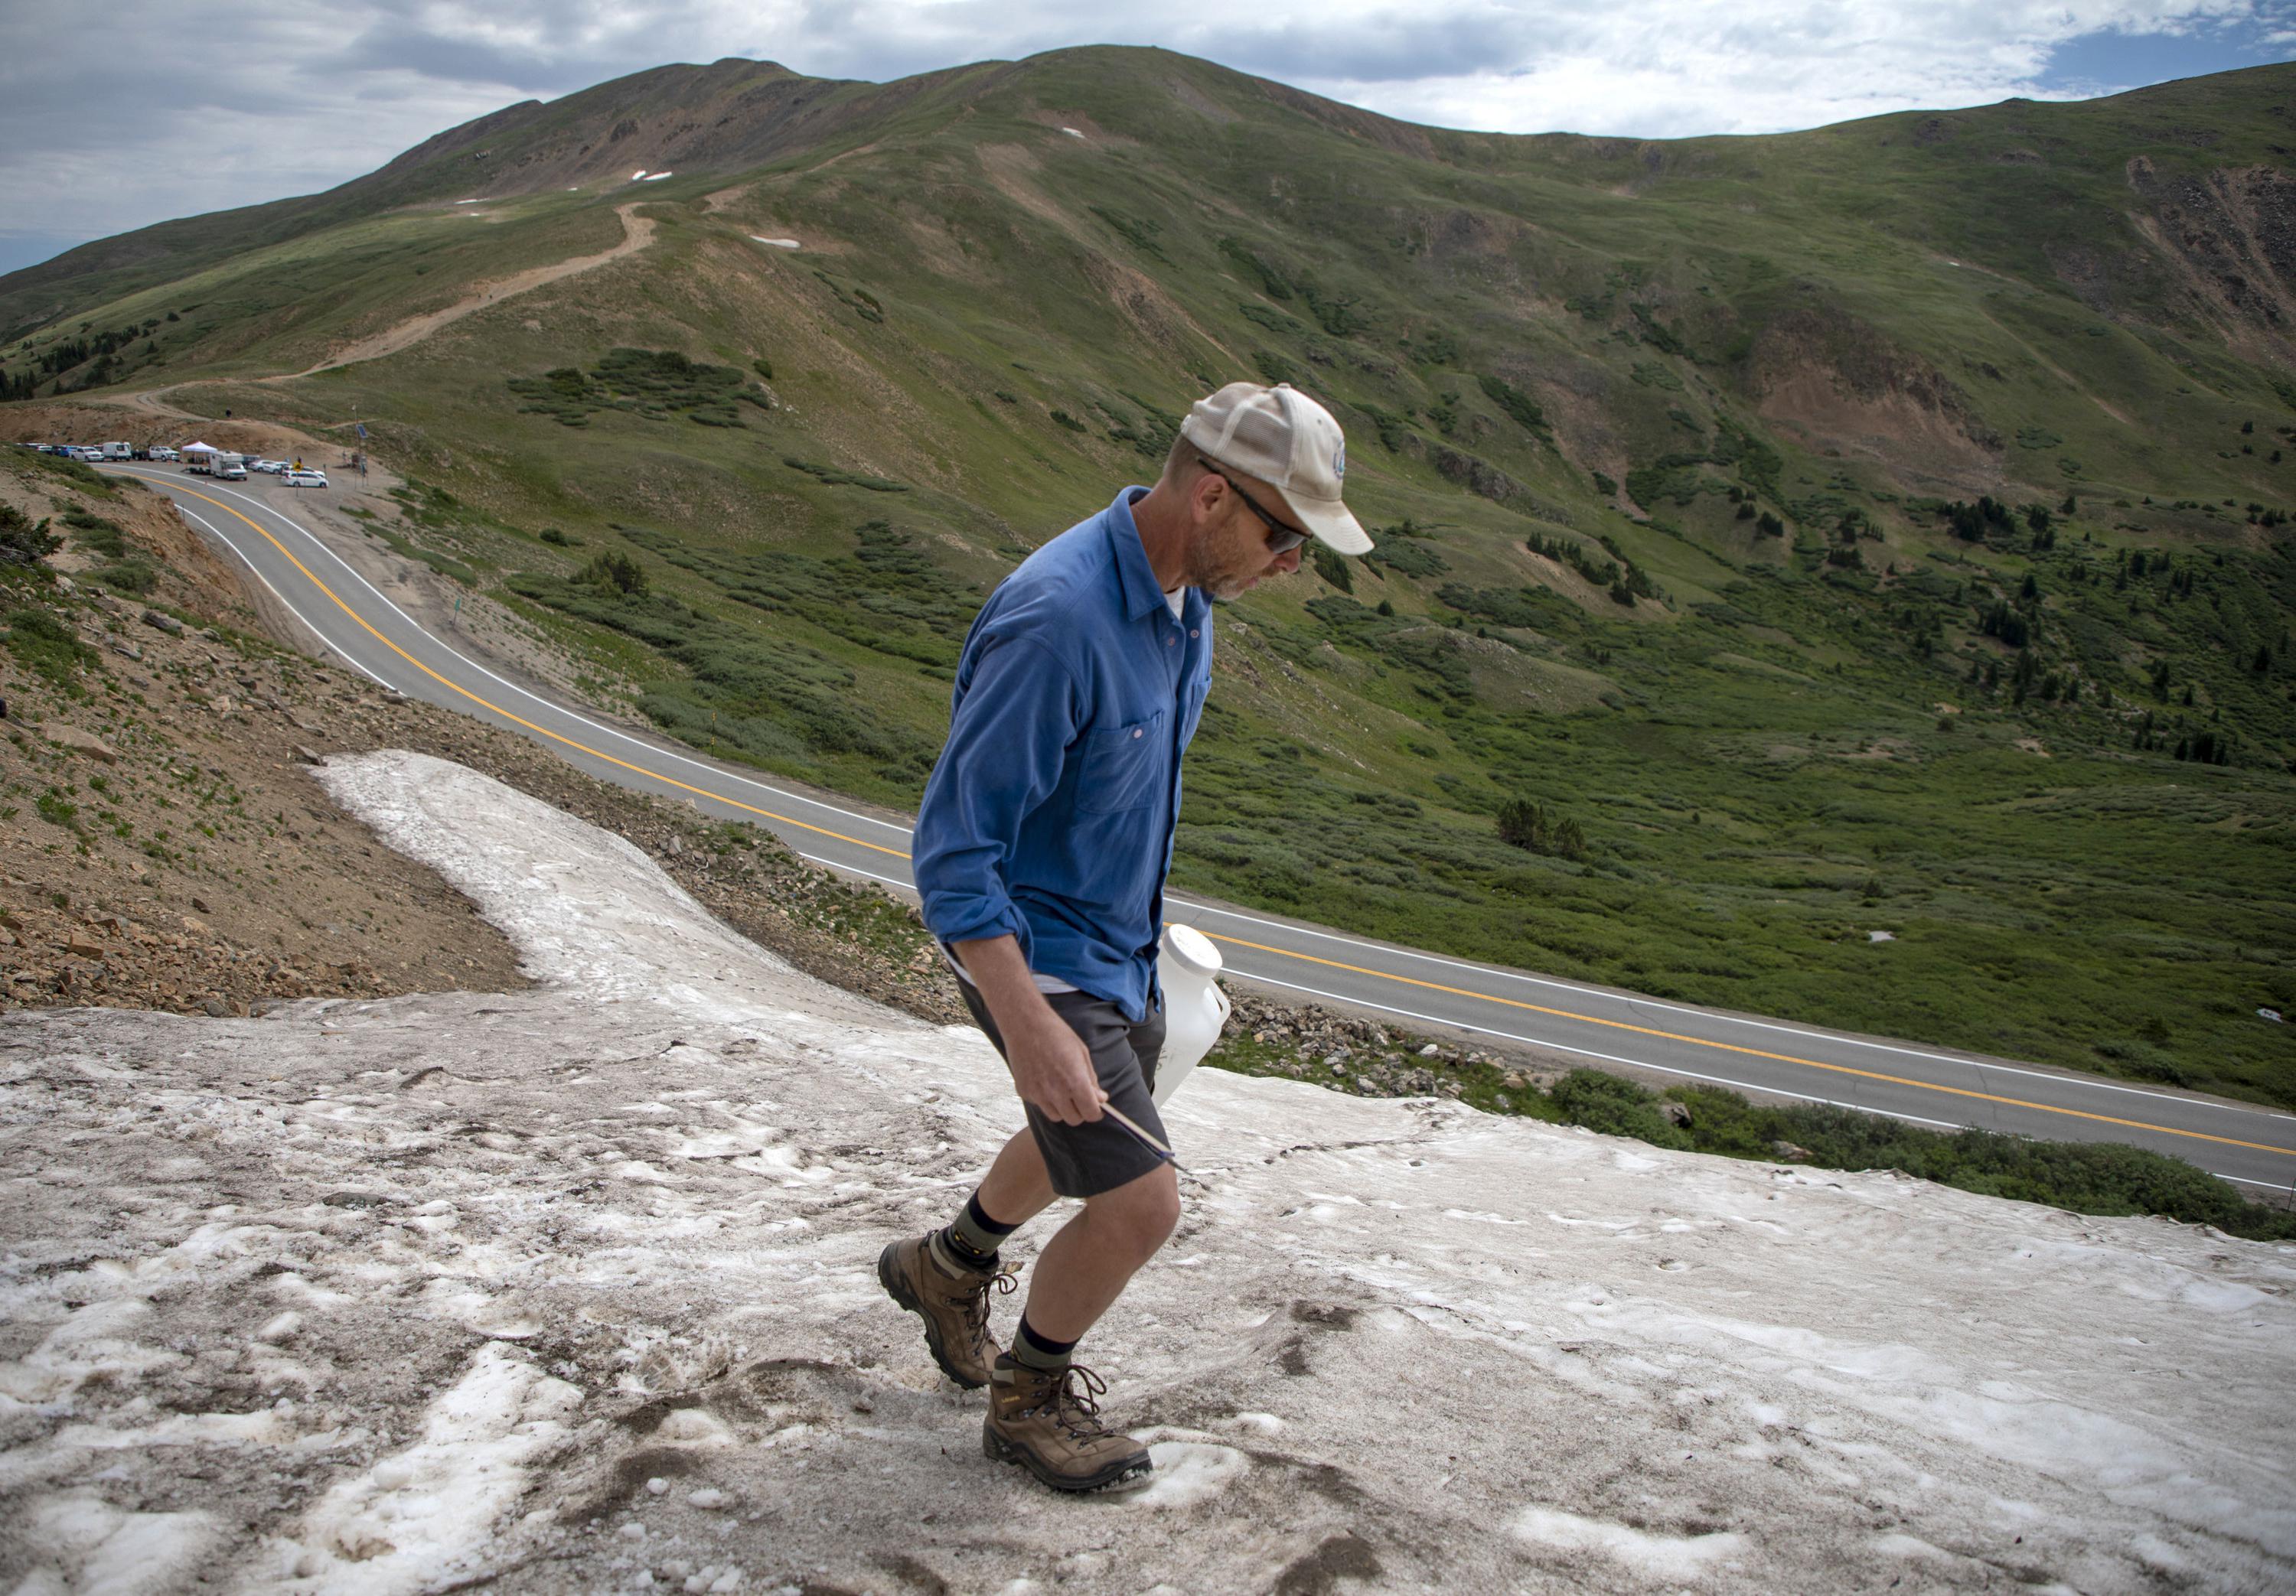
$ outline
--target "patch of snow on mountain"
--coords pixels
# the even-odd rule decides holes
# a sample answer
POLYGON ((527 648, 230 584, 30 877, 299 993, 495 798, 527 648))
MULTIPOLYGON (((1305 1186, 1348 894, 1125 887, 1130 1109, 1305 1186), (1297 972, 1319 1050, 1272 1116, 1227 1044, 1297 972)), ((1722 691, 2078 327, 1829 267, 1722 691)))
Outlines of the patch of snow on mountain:
POLYGON ((1836 1174, 1671 1153, 1434 1101, 1389 1102, 1202 1070, 1167 1115, 1188 1175, 1182 1230, 1081 1350, 1109 1382, 1108 1415, 1151 1443, 1157 1474, 1130 1494, 1068 1501, 980 1456, 980 1398, 947 1387, 873 1276, 880 1247, 946 1219, 1019 1116, 1000 1062, 974 1031, 926 1026, 811 980, 721 927, 633 847, 457 765, 395 752, 331 760, 322 779, 390 843, 433 866, 521 945, 535 990, 299 1003, 250 1021, 111 1011, 17 1011, 0 1026, 0 1591, 320 1592, 888 1589, 1673 1591, 2285 1588, 2296 1585, 2296 1253, 2153 1221, 2093 1219, 1947 1191, 1886 1174, 1836 1174))

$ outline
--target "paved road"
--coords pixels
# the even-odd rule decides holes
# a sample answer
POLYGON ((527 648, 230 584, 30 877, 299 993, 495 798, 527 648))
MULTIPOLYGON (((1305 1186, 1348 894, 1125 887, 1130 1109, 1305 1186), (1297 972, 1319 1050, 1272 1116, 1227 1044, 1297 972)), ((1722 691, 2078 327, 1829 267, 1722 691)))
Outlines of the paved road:
MULTIPOLYGON (((1234 975, 1258 985, 1409 1020, 1530 1044, 1572 1057, 1759 1093, 1860 1108, 1937 1126, 1971 1125, 2038 1137, 2128 1142, 2172 1153, 2248 1188, 2296 1189, 2296 1116, 1960 1052, 1709 1010, 1415 951, 1219 905, 1173 900, 1170 913, 1217 939, 1234 975)), ((809 859, 907 891, 909 885, 906 823, 741 773, 639 732, 613 726, 509 679, 424 630, 335 552, 331 541, 348 536, 299 510, 299 494, 267 478, 226 485, 162 465, 120 467, 171 495, 192 522, 233 552, 332 653, 381 684, 523 733, 593 773, 641 790, 691 800, 708 814, 767 825, 809 859)))

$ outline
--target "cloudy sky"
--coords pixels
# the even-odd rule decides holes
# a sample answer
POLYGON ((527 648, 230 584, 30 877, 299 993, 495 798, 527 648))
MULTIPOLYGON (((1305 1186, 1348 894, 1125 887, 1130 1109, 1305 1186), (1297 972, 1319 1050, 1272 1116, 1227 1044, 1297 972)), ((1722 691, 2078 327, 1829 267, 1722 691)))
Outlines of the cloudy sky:
POLYGON ((945 66, 1089 43, 1157 44, 1409 119, 1467 128, 1668 135, 1788 130, 1901 109, 1981 104, 2010 96, 2084 97, 2186 76, 2296 58, 2296 0, 1165 0, 1151 22, 1107 20, 1067 0, 235 0, 231 5, 113 0, 94 12, 78 0, 0 0, 0 273, 32 264, 74 244, 168 218, 316 191, 370 170, 431 134, 512 102, 555 97, 648 66, 737 55, 775 60, 805 74, 883 80, 945 66))

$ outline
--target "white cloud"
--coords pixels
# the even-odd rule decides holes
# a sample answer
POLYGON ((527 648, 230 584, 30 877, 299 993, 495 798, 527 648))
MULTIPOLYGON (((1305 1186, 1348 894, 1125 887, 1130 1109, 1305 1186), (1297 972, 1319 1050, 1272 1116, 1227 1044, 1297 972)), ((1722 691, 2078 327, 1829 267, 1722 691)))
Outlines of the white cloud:
POLYGON ((1657 135, 1776 131, 1913 107, 1952 107, 2050 92, 2037 83, 2056 45, 2103 31, 2146 36, 2245 23, 2262 44, 2285 19, 2259 0, 1971 0, 1822 5, 1808 0, 1431 0, 1418 5, 1348 0, 1262 0, 1243 13, 1225 0, 1168 0, 1148 22, 1110 22, 1062 0, 710 0, 682 4, 601 0, 248 0, 226 8, 116 0, 98 29, 65 0, 18 0, 0 24, 0 143, 14 159, 0 175, 0 233, 99 236, 157 220, 317 190, 360 175, 441 129, 521 99, 552 97, 651 65, 756 53, 811 74, 885 79, 947 65, 1089 43, 1156 44, 1413 120, 1484 129, 1657 135))

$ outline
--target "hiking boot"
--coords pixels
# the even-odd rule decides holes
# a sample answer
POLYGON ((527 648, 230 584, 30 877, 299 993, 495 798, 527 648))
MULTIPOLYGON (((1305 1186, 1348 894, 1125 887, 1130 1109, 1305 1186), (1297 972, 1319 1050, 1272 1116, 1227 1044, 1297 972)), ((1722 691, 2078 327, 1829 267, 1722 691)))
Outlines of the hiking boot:
POLYGON ((984 1422, 983 1451, 990 1460, 1021 1464, 1046 1486, 1064 1492, 1090 1492, 1147 1475, 1153 1467, 1148 1450, 1131 1436, 1109 1431, 1099 1418, 1096 1398, 1107 1390, 1103 1380, 1088 1369, 1074 1364, 1061 1371, 1041 1371, 1000 1354, 993 1364, 990 1410, 984 1422))
POLYGON ((959 1386, 972 1390, 986 1385, 1000 1349, 988 1331, 990 1290, 1009 1293, 1016 1288, 1017 1266, 999 1271, 970 1271, 944 1255, 930 1233, 923 1238, 889 1244, 881 1254, 877 1270, 882 1285, 897 1304, 923 1318, 928 1349, 940 1370, 959 1386))

